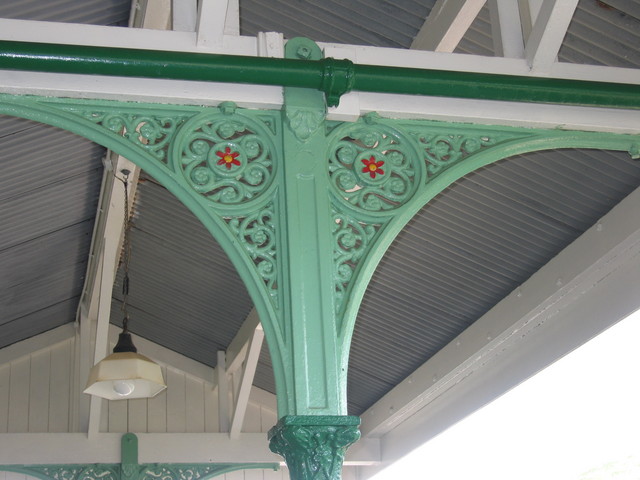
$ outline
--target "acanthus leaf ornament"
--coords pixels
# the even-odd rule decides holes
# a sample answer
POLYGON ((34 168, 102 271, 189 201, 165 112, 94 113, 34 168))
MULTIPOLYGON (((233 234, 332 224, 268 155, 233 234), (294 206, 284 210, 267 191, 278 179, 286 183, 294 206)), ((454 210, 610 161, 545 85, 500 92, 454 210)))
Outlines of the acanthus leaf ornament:
POLYGON ((346 450, 349 446, 360 438, 359 426, 360 422, 359 417, 347 416, 285 416, 269 431, 270 449, 274 452, 284 457, 291 472, 291 478, 298 480, 339 480, 346 450))
POLYGON ((323 123, 325 117, 324 113, 319 112, 315 109, 295 108, 290 107, 286 109, 286 114, 290 129, 300 141, 305 141, 313 135, 323 123))

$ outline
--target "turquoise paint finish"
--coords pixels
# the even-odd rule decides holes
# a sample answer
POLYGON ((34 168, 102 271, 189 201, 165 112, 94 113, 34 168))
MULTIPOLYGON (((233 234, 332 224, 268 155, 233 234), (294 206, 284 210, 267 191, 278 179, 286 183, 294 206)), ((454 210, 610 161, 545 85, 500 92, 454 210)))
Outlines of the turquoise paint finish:
MULTIPOLYGON (((284 294, 286 298, 282 320, 286 326, 290 344, 292 383, 293 387, 287 391, 286 415, 346 415, 346 396, 344 376, 339 374, 335 360, 339 356, 332 279, 332 258, 331 213, 325 160, 323 154, 325 142, 324 131, 325 105, 322 93, 293 87, 285 87, 285 106, 283 110, 284 140, 284 157, 282 201, 285 214, 283 237, 286 241, 286 247, 282 249, 286 279, 284 294)), ((299 38, 286 43, 285 55, 290 58, 302 57, 313 60, 321 58, 321 53, 315 43, 299 38)))
POLYGON ((225 463, 157 464, 138 464, 138 440, 136 435, 132 433, 125 433, 121 440, 121 464, 71 464, 33 465, 0 465, 0 471, 14 472, 32 476, 44 480, 156 480, 160 478, 167 480, 204 480, 237 470, 252 469, 266 469, 279 470, 279 463, 245 463, 231 464, 225 463))

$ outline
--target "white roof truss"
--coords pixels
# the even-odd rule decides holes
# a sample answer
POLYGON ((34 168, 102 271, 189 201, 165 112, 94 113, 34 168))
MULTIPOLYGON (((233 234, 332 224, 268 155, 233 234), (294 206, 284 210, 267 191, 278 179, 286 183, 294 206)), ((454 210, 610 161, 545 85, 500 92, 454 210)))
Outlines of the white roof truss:
POLYGON ((525 51, 525 56, 533 71, 547 72, 556 59, 579 0, 544 0, 526 42, 525 51))
POLYGON ((412 49, 452 53, 486 2, 486 0, 438 0, 433 7, 428 17, 411 44, 412 49))

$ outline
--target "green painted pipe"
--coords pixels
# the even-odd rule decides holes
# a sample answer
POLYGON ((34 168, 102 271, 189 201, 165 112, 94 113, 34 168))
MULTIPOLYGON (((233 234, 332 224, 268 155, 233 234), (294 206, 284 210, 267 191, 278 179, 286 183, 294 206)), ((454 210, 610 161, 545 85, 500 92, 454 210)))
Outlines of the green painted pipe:
POLYGON ((342 95, 352 90, 361 91, 536 103, 546 103, 621 108, 640 108, 640 85, 449 71, 352 64, 352 61, 327 58, 317 61, 132 49, 20 42, 0 41, 0 69, 8 69, 64 73, 206 81, 301 87, 322 90, 325 94, 328 105, 335 106, 342 95))

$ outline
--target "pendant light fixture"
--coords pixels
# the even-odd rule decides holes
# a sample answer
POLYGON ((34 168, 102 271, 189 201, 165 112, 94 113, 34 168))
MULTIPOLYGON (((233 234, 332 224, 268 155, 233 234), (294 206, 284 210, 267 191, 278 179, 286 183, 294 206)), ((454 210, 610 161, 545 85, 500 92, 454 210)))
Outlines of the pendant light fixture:
POLYGON ((110 400, 144 398, 150 398, 163 391, 166 387, 160 366, 145 356, 138 354, 128 330, 129 317, 127 309, 129 286, 130 237, 131 221, 129 214, 128 179, 130 172, 126 170, 122 170, 124 189, 125 207, 123 249, 123 266, 124 270, 123 283, 123 331, 119 335, 118 341, 111 354, 92 367, 84 393, 104 398, 110 400))

